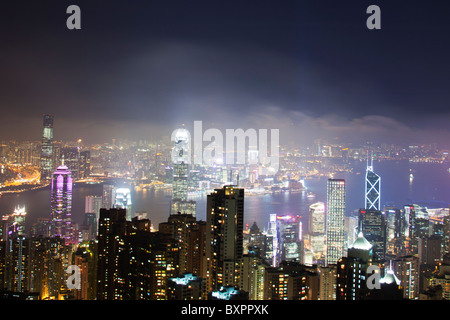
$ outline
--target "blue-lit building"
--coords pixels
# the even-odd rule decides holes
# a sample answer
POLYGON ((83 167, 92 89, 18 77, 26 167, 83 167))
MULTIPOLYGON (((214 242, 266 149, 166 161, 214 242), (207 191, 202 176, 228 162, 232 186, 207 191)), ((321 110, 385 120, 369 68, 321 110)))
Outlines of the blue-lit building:
POLYGON ((219 290, 211 292, 208 295, 208 300, 248 300, 248 292, 242 291, 244 290, 240 290, 236 287, 232 286, 224 286, 219 289, 219 290))
POLYGON ((167 300, 203 300, 205 297, 205 283, 204 279, 198 277, 191 273, 187 273, 182 276, 168 279, 167 286, 167 300))

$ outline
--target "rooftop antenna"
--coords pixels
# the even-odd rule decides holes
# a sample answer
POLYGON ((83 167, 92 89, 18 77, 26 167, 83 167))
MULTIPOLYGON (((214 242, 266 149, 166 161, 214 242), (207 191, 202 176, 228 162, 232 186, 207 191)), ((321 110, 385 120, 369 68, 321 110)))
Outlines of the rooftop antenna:
POLYGON ((367 153, 366 161, 367 167, 367 171, 373 171, 373 154, 372 150, 368 150, 367 153), (370 166, 369 163, 369 151, 370 153, 370 166))

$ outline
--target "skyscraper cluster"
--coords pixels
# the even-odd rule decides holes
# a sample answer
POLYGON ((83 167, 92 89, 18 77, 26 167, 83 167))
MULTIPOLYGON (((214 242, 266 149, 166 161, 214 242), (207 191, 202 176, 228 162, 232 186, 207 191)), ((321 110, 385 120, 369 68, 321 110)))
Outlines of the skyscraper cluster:
MULTIPOLYGON (((326 185, 327 200, 309 205, 307 232, 304 232, 303 219, 300 215, 272 213, 266 228, 260 229, 257 224, 245 227, 245 189, 235 184, 225 184, 208 193, 206 204, 206 221, 196 219, 196 202, 189 199, 190 178, 195 171, 189 162, 189 134, 182 128, 174 132, 171 164, 172 196, 168 219, 154 228, 146 212, 133 212, 132 189, 104 181, 102 195, 86 196, 84 222, 79 226, 72 221, 73 174, 83 176, 82 153, 78 147, 61 150, 61 164, 55 167, 54 157, 48 157, 53 141, 53 117, 45 115, 42 147, 41 178, 47 178, 50 185, 49 216, 36 222, 28 234, 24 228, 26 209, 19 206, 10 214, 3 216, 0 226, 0 289, 40 299, 123 300, 356 300, 379 299, 450 299, 450 218, 439 221, 430 218, 427 209, 414 204, 405 205, 401 208, 381 206, 381 177, 374 171, 373 157, 367 162, 362 205, 357 215, 348 212, 346 202, 347 182, 343 179, 328 179, 326 185), (66 280, 73 265, 81 272, 79 287, 73 289, 66 280), (45 170, 52 167, 50 176, 45 170)), ((224 170, 227 182, 234 180, 224 170)))

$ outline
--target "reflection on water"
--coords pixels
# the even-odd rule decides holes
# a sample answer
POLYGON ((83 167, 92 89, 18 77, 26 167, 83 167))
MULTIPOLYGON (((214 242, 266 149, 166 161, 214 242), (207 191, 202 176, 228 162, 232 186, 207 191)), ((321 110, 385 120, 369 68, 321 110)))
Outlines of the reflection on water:
MULTIPOLYGON (((446 166, 437 164, 411 164, 406 161, 386 161, 379 163, 374 162, 374 169, 381 177, 381 200, 383 205, 395 205, 399 206, 414 203, 431 207, 441 207, 448 206, 450 199, 450 176, 446 166), (410 182, 410 169, 414 169, 414 178, 410 182)), ((266 229, 270 213, 297 215, 302 215, 303 229, 306 231, 308 217, 309 205, 318 201, 326 202, 326 178, 304 180, 308 190, 303 192, 256 195, 245 197, 245 223, 251 225, 255 220, 261 229, 266 229), (312 198, 308 192, 315 194, 312 198)), ((7 194, 0 197, 0 214, 8 214, 18 205, 25 205, 28 212, 26 223, 27 228, 40 217, 46 218, 50 217, 50 189, 46 188, 17 194, 7 194)), ((169 214, 170 194, 162 190, 141 190, 133 192, 133 212, 146 212, 155 227, 161 222, 166 221, 169 214)), ((354 173, 335 174, 334 178, 346 178, 346 196, 347 214, 357 210, 364 205, 364 177, 365 163, 357 163, 354 173)), ((84 200, 87 195, 102 195, 102 184, 81 184, 74 187, 73 196, 73 218, 76 223, 82 223, 84 214, 84 200)), ((206 196, 197 196, 197 219, 206 220, 206 196)))

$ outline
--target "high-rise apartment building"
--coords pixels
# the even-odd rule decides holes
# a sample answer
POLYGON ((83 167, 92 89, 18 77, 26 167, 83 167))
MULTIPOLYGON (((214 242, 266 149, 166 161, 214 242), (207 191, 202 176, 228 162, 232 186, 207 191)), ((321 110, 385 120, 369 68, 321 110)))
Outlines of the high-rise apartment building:
POLYGON ((190 135, 189 131, 183 128, 181 128, 174 131, 172 138, 174 145, 172 149, 172 156, 171 154, 173 168, 172 185, 172 191, 171 214, 184 213, 195 215, 196 205, 196 201, 188 201, 189 176, 191 157, 190 135))
POLYGON ((239 260, 243 255, 243 230, 244 208, 244 190, 233 186, 225 186, 221 189, 217 189, 211 194, 207 196, 206 246, 206 264, 204 278, 206 279, 208 292, 220 289, 223 286, 230 286, 236 285, 237 269, 239 260))
POLYGON ((274 268, 272 267, 266 268, 264 279, 264 300, 318 300, 319 296, 319 273, 315 267, 308 267, 296 262, 282 262, 279 267, 274 268))
POLYGON ((264 296, 264 278, 265 268, 268 266, 262 258, 258 256, 252 255, 245 255, 239 260, 238 275, 238 287, 242 290, 249 293, 249 300, 263 300, 264 296))
POLYGON ((320 300, 336 300, 336 288, 337 272, 336 265, 329 265, 327 266, 319 267, 320 282, 319 297, 320 300))
POLYGON ((391 261, 392 265, 392 270, 398 278, 403 288, 403 298, 413 300, 418 298, 420 285, 419 282, 419 258, 411 255, 397 257, 391 261))

